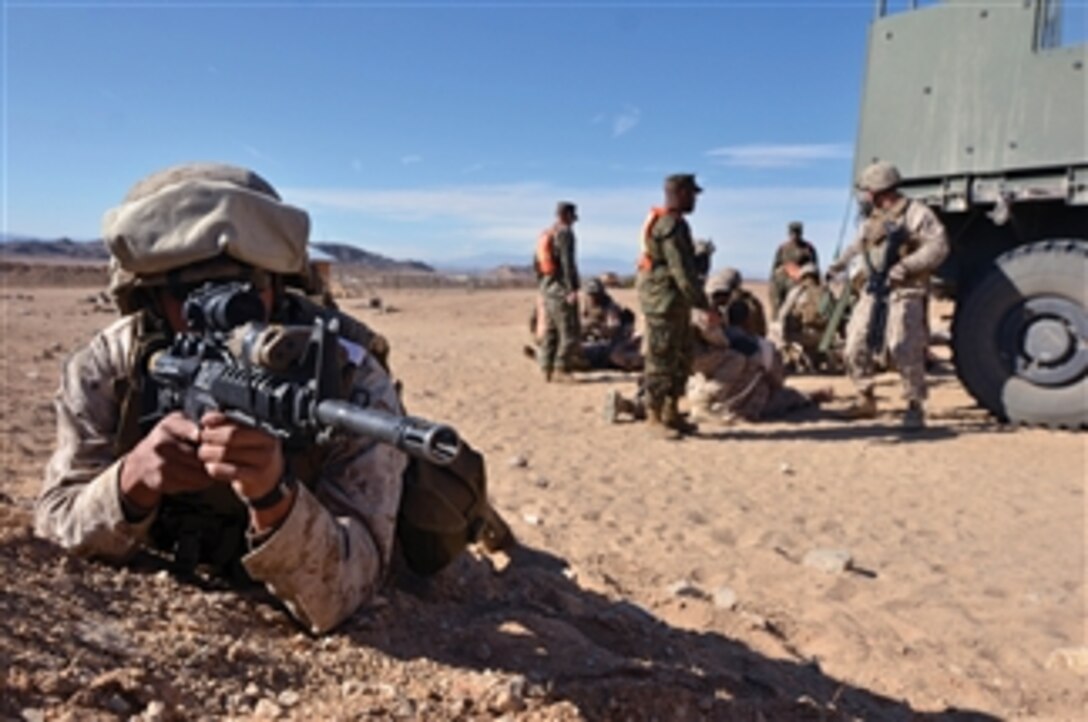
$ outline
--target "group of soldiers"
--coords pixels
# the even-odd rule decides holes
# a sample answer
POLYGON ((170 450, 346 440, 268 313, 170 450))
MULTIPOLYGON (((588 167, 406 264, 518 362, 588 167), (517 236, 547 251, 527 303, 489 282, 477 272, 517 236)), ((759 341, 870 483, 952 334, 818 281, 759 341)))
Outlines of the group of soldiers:
POLYGON ((842 415, 848 418, 874 418, 878 413, 872 377, 877 364, 889 364, 900 373, 907 407, 902 419, 905 430, 924 428, 925 367, 928 332, 926 305, 929 278, 950 250, 942 224, 926 206, 901 195, 899 171, 889 162, 876 162, 863 171, 856 186, 864 220, 852 245, 821 276, 817 252, 797 220, 788 225, 788 238, 776 249, 770 274, 769 315, 756 297, 743 288, 741 274, 731 267, 709 274, 713 244, 694 239, 686 217, 694 211, 701 189, 692 174, 671 175, 665 181, 663 206, 652 208, 643 225, 636 283, 644 325, 644 337, 635 335, 634 313, 617 305, 598 278, 587 283, 580 300, 573 225, 578 216, 573 202, 559 203, 556 223, 540 235, 535 265, 542 292, 532 327, 539 346, 526 352, 538 359, 546 381, 571 381, 573 371, 606 368, 641 371, 637 395, 630 399, 613 390, 606 398, 605 417, 611 422, 625 415, 645 421, 652 434, 673 440, 696 432, 698 422, 722 423, 773 418, 830 399, 830 389, 806 394, 785 384, 786 372, 834 370, 843 365, 858 394, 842 415), (851 273, 838 296, 831 290, 835 281, 856 258, 861 261, 858 273, 851 273), (688 413, 681 413, 680 400, 687 400, 688 413))

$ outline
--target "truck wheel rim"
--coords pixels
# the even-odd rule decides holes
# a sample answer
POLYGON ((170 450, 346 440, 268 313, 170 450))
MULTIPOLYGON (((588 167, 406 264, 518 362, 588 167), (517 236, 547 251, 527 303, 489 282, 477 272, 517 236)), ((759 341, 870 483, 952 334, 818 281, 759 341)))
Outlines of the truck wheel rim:
POLYGON ((1016 374, 1032 383, 1043 386, 1065 386, 1083 377, 1088 366, 1088 316, 1079 304, 1058 296, 1036 296, 1018 305, 1007 314, 1001 326, 1000 347, 1016 374))

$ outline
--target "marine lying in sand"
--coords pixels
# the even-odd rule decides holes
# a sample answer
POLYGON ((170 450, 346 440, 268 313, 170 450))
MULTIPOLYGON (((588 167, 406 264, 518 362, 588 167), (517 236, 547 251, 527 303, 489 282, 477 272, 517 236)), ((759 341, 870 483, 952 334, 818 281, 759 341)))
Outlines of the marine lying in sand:
MULTIPOLYGON (((643 365, 643 356, 641 350, 642 338, 635 334, 636 320, 634 312, 616 302, 600 279, 594 278, 586 283, 581 295, 580 324, 580 342, 573 367, 574 371, 605 370, 640 371, 643 365)), ((540 300, 530 317, 529 327, 535 343, 522 349, 527 357, 536 359, 541 352, 542 330, 540 300)))
MULTIPOLYGON (((434 497, 453 487, 476 490, 476 512, 486 506, 481 457, 470 450, 458 472, 409 461, 405 454, 368 436, 335 434, 294 444, 214 410, 194 420, 176 411, 155 420, 160 390, 148 367, 155 357, 194 322, 182 316, 183 302, 194 291, 233 281, 248 287, 258 313, 277 324, 313 324, 315 316, 356 327, 352 351, 339 361, 343 401, 396 415, 404 413, 382 355, 389 349, 378 336, 353 319, 313 301, 307 262, 308 214, 282 202, 270 184, 255 173, 231 166, 196 164, 167 169, 140 181, 104 219, 104 238, 111 252, 111 291, 123 315, 67 360, 56 397, 57 441, 35 509, 35 531, 79 556, 124 562, 146 547, 167 555, 180 573, 207 571, 239 581, 263 583, 302 625, 317 634, 336 626, 372 597, 393 563, 394 535, 408 529, 426 535, 424 530, 401 522, 421 487, 434 497)), ((458 552, 455 523, 446 547, 448 555, 458 552)))
MULTIPOLYGON (((714 316, 700 309, 692 309, 692 324, 695 340, 693 372, 687 383, 686 396, 692 422, 726 425, 739 421, 756 421, 780 418, 801 409, 817 406, 832 397, 829 389, 807 394, 786 385, 781 356, 769 341, 749 333, 744 326, 748 311, 747 304, 735 302, 726 274, 718 274, 707 281, 706 292, 713 306, 719 310, 721 321, 717 323, 714 316)), ((642 391, 631 400, 612 390, 606 397, 604 413, 606 420, 613 423, 626 416, 639 420, 646 418, 642 391)))

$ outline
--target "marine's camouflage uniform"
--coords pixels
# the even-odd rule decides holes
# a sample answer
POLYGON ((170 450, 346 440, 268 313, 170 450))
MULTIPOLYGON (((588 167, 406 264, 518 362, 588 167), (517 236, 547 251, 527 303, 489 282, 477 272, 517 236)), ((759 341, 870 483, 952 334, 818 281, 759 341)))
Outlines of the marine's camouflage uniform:
MULTIPOLYGON (((926 398, 925 357, 927 344, 926 301, 930 275, 948 255, 949 249, 945 229, 934 213, 924 204, 902 198, 895 206, 886 211, 875 210, 860 229, 856 240, 836 262, 835 267, 842 268, 855 256, 867 253, 874 268, 881 268, 886 242, 885 221, 903 225, 908 235, 900 250, 898 262, 906 271, 906 280, 893 286, 889 299, 884 346, 902 379, 904 399, 920 403, 926 398)), ((846 334, 845 359, 850 377, 859 393, 870 396, 873 392, 872 367, 874 362, 866 341, 874 300, 867 291, 863 291, 851 314, 846 334)))
POLYGON ((696 340, 693 373, 687 384, 687 394, 690 405, 698 416, 716 416, 726 420, 739 419, 749 421, 764 420, 784 415, 794 410, 812 405, 812 400, 806 395, 785 385, 781 359, 766 340, 755 337, 746 339, 753 347, 741 351, 730 341, 723 326, 711 323, 706 312, 694 310, 691 318, 696 340))
POLYGON ((777 317, 779 309, 785 299, 788 292, 796 283, 787 273, 786 266, 792 264, 799 267, 810 263, 818 268, 818 258, 816 248, 803 238, 796 241, 789 239, 781 244, 776 251, 772 264, 769 294, 771 317, 777 317))
MULTIPOLYGON (((266 537, 248 539, 248 552, 239 560, 249 577, 266 585, 304 626, 316 633, 328 630, 350 615, 373 594, 389 566, 406 457, 395 449, 360 437, 336 436, 329 442, 311 479, 302 478, 292 508, 279 526, 266 537)), ((58 439, 35 510, 35 531, 78 555, 120 561, 132 556, 141 546, 152 545, 172 497, 165 497, 160 508, 142 520, 130 522, 120 498, 120 471, 124 458, 116 451, 123 390, 131 376, 132 352, 137 340, 138 315, 129 315, 115 322, 67 359, 55 401, 58 421, 58 439)), ((399 414, 400 405, 390 377, 370 355, 363 356, 348 401, 399 414)), ((306 462, 291 455, 286 459, 293 469, 301 469, 306 462)))
POLYGON ((568 297, 578 291, 580 284, 575 255, 575 236, 571 227, 557 222, 553 229, 554 256, 556 263, 556 275, 542 277, 540 284, 544 313, 544 325, 539 357, 540 366, 546 373, 555 370, 569 372, 580 364, 578 303, 569 302, 568 297))
POLYGON ((680 214, 666 214, 657 218, 650 229, 645 249, 652 268, 640 271, 638 279, 639 300, 646 323, 644 344, 646 392, 651 405, 660 404, 667 398, 679 399, 684 395, 693 360, 691 313, 693 308, 706 309, 710 306, 698 279, 694 258, 694 247, 689 225, 680 214))

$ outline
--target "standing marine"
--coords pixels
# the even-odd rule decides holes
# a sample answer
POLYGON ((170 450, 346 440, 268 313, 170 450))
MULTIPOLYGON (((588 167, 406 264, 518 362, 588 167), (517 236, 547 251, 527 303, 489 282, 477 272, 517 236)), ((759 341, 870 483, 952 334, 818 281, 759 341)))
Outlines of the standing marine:
POLYGON ((579 349, 578 304, 579 277, 576 261, 575 237, 573 226, 578 219, 576 204, 569 202, 560 202, 557 206, 555 222, 541 233, 537 246, 534 265, 539 280, 544 322, 539 361, 545 380, 549 382, 553 380, 568 382, 573 380, 571 373, 578 364, 579 349))
POLYGON ((651 210, 642 229, 642 247, 638 267, 638 289, 641 308, 645 318, 645 385, 648 426, 654 435, 669 439, 678 439, 683 433, 694 433, 695 427, 684 420, 678 409, 678 401, 685 393, 687 380, 692 371, 693 345, 691 314, 693 308, 705 310, 715 316, 698 278, 694 244, 690 228, 684 217, 695 209, 697 195, 702 191, 690 173, 668 176, 664 184, 665 206, 651 210))
POLYGON ((847 412, 857 418, 873 418, 877 411, 872 375, 874 355, 886 350, 900 375, 908 406, 903 422, 906 429, 924 428, 924 403, 926 396, 925 366, 927 342, 926 304, 930 276, 948 255, 949 249, 945 228, 934 213, 924 204, 907 198, 899 192, 900 173, 892 163, 881 161, 864 168, 857 185, 861 203, 871 206, 872 211, 859 229, 855 242, 829 268, 829 274, 839 274, 855 256, 862 256, 870 278, 886 275, 888 285, 886 323, 881 331, 874 311, 880 302, 872 283, 867 284, 853 310, 847 329, 845 357, 848 372, 859 394, 859 399, 847 412), (870 332, 875 321, 878 334, 870 332))
POLYGON ((818 259, 815 247, 803 238, 803 224, 799 221, 794 221, 788 224, 788 238, 777 248, 773 261, 771 272, 770 304, 771 318, 777 317, 779 309, 790 289, 800 281, 798 273, 800 268, 807 264, 812 264, 818 268, 818 259))

